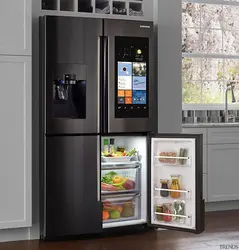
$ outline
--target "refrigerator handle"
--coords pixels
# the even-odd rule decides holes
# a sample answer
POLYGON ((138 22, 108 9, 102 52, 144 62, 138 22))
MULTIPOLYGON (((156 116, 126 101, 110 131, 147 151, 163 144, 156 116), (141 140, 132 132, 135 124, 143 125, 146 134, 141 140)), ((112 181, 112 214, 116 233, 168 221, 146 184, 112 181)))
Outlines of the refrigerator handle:
POLYGON ((101 61, 100 65, 101 79, 101 122, 101 132, 106 133, 108 132, 108 85, 108 60, 108 37, 101 37, 101 61))

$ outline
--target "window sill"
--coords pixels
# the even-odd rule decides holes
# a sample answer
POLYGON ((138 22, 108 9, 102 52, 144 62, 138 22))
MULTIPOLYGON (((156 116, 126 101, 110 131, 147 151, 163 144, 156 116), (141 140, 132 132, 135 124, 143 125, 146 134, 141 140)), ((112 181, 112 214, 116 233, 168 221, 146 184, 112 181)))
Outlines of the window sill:
MULTIPOLYGON (((224 110, 225 108, 225 104, 183 104, 182 106, 182 110, 224 110)), ((239 103, 231 104, 230 102, 228 105, 228 109, 233 110, 239 110, 239 103)))

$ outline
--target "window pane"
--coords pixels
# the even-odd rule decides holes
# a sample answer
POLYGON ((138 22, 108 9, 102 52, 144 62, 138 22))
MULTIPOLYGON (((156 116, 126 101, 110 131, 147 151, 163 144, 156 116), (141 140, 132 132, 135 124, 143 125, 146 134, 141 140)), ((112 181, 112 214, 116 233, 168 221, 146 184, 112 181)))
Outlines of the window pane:
POLYGON ((203 58, 202 61, 202 79, 205 80, 222 80, 223 78, 223 60, 221 59, 215 59, 207 58, 203 58))
POLYGON ((182 23, 183 27, 200 27, 200 4, 194 3, 183 3, 182 6, 182 23))
POLYGON ((224 42, 224 52, 225 54, 229 54, 234 55, 239 54, 239 31, 225 31, 224 34, 224 38, 223 36, 224 42))
POLYGON ((239 60, 237 59, 225 59, 224 66, 224 73, 225 79, 230 80, 238 80, 239 78, 239 60))
POLYGON ((209 53, 217 53, 221 54, 222 52, 222 31, 220 30, 214 30, 208 29, 210 30, 203 30, 202 33, 202 52, 209 53))
POLYGON ((200 81, 196 82, 191 81, 189 82, 183 82, 182 87, 182 95, 183 103, 186 104, 197 104, 201 103, 201 83, 200 81))
POLYGON ((222 10, 223 10, 222 5, 208 4, 202 4, 201 11, 202 9, 201 25, 203 29, 210 28, 222 28, 222 19, 223 21, 222 10))
POLYGON ((223 17, 224 28, 227 29, 239 29, 239 8, 238 6, 228 5, 224 5, 223 9, 223 13, 224 19, 223 17))
POLYGON ((196 52, 200 51, 200 31, 199 29, 189 28, 183 28, 182 33, 182 52, 196 52))
POLYGON ((183 79, 187 81, 196 80, 200 80, 201 78, 200 74, 201 72, 201 58, 192 58, 184 57, 182 60, 182 75, 183 79))
POLYGON ((208 82, 206 82, 206 81, 202 83, 202 102, 206 104, 208 103, 215 104, 223 103, 223 99, 224 87, 223 82, 212 81, 208 82))

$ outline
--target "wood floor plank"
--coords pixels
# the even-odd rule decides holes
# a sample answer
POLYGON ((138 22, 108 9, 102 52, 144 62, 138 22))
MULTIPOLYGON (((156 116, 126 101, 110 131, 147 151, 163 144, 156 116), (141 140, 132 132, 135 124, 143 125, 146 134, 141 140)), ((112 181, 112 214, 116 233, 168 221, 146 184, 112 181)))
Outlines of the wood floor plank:
POLYGON ((239 211, 233 211, 227 212, 212 212, 205 215, 206 228, 204 232, 198 235, 190 233, 171 231, 158 231, 146 232, 142 234, 128 235, 117 237, 113 237, 97 239, 76 241, 55 242, 29 241, 6 243, 0 243, 0 250, 220 250, 220 245, 235 245, 239 248, 239 211))

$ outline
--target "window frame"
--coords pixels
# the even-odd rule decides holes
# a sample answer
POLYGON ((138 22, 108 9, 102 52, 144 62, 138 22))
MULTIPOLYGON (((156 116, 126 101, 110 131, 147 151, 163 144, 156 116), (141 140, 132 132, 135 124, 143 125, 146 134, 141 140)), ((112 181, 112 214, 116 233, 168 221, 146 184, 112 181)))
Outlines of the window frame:
MULTIPOLYGON (((182 52, 182 59, 183 57, 194 58, 208 58, 229 59, 235 59, 239 60, 239 55, 229 55, 212 53, 208 53, 194 52, 190 53, 182 52)), ((184 104, 182 101, 182 109, 185 110, 224 110, 225 106, 225 102, 221 104, 202 104, 204 103, 198 104, 184 104)), ((186 0, 182 0, 182 4, 185 3, 192 3, 205 4, 226 5, 230 5, 239 6, 239 0, 190 0, 192 1, 186 0)), ((234 104, 229 102, 228 104, 228 108, 233 110, 234 109, 239 109, 239 102, 234 104)), ((190 26, 186 27, 184 28, 190 28, 190 26)), ((182 31, 184 27, 182 25, 182 31)), ((217 29, 220 30, 222 29, 217 29)))

